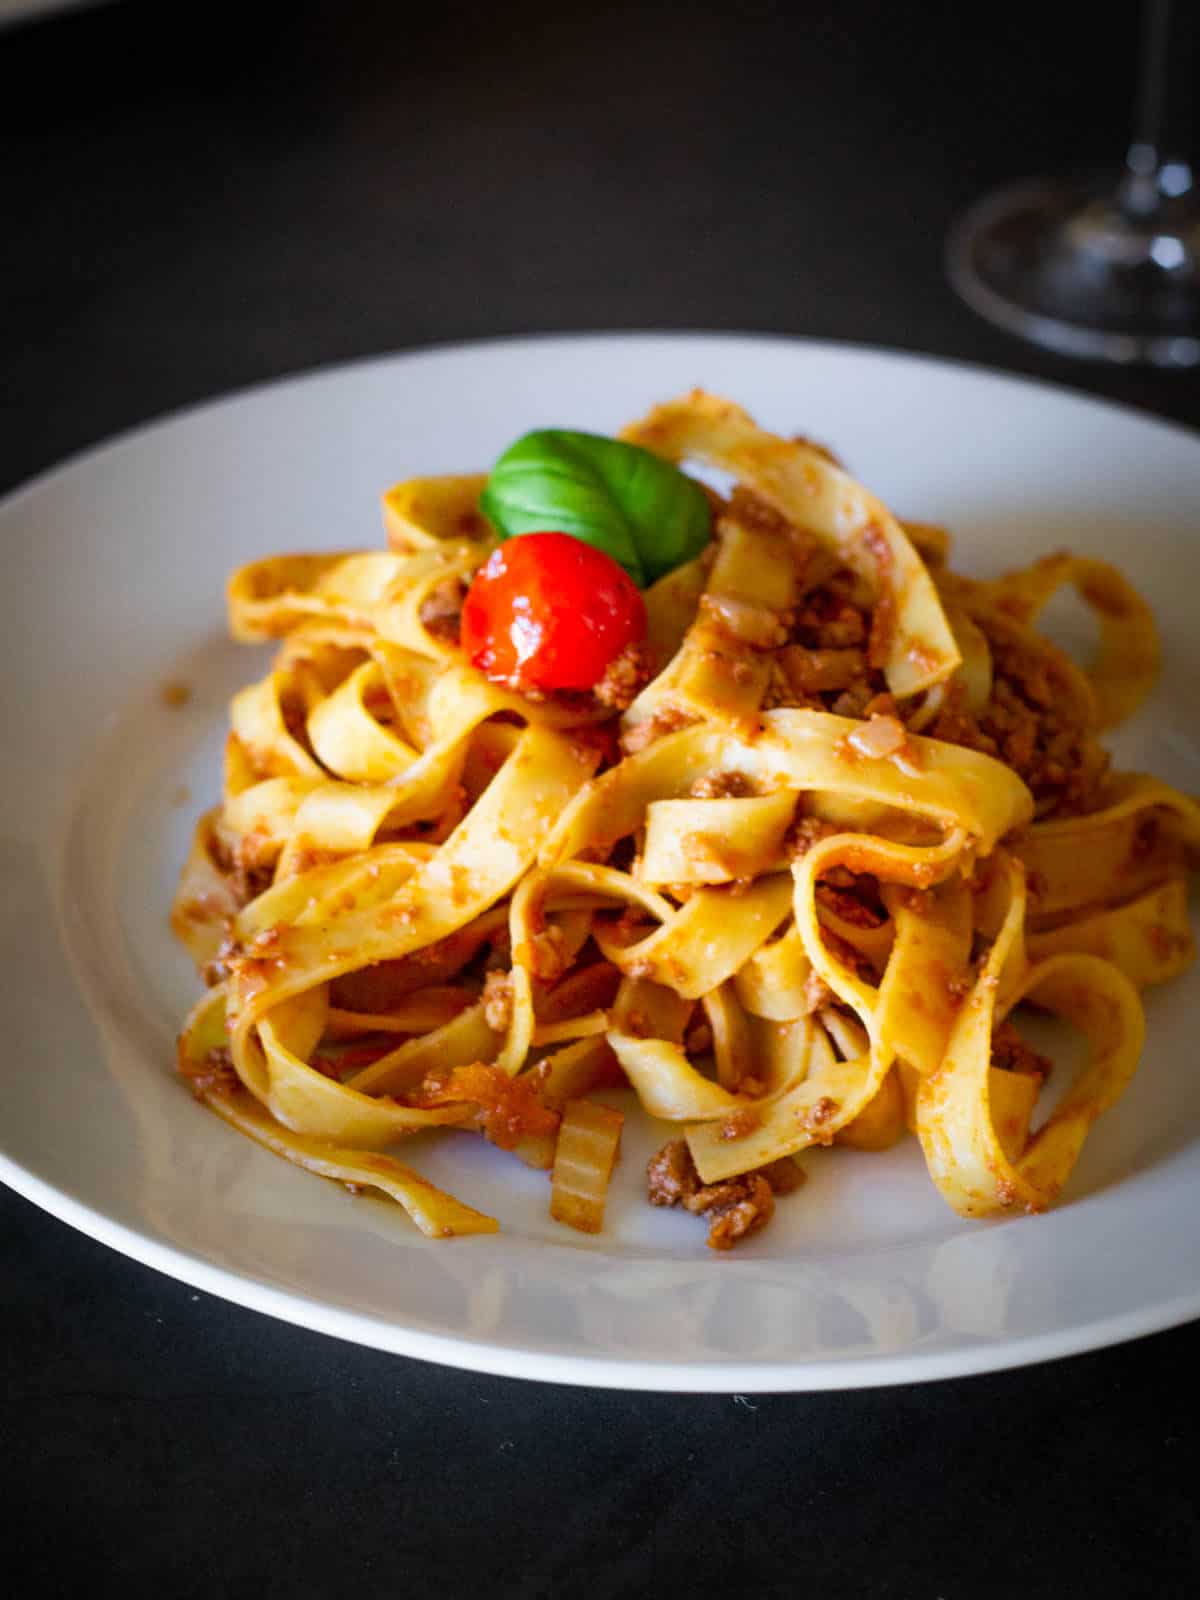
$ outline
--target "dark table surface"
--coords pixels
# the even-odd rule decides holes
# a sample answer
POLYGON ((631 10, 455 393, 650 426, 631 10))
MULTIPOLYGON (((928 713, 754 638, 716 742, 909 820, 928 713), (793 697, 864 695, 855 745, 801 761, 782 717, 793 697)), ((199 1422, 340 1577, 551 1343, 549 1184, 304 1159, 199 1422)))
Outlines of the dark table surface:
MULTIPOLYGON (((0 31, 0 491, 109 434, 235 386, 382 351, 498 333, 605 328, 740 328, 872 342, 1028 372, 1200 426, 1197 377, 1081 366, 1036 352, 983 325, 951 295, 941 265, 947 225, 980 192, 1012 177, 1119 161, 1131 103, 1136 10, 1044 6, 725 4, 426 6, 350 3, 155 5, 127 0, 0 31)), ((1200 1365, 1200 1325, 1034 1369, 912 1388, 810 1396, 642 1396, 477 1377, 351 1347, 225 1304, 121 1258, 2 1191, 3 1563, 18 1594, 169 1587, 172 1595, 637 1594, 660 1582, 701 1592, 926 1597, 1194 1594, 1200 1568, 1194 1375, 1200 1365)))

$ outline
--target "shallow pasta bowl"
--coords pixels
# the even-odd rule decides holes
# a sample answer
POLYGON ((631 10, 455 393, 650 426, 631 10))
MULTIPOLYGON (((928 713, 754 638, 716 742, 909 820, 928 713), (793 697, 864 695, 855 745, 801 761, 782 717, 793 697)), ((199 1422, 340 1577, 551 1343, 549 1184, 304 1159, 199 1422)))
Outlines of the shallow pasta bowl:
POLYGON ((225 641, 222 591, 228 569, 274 551, 378 546, 380 491, 403 476, 486 467, 523 428, 559 424, 607 432, 694 383, 740 401, 766 426, 827 441, 898 514, 949 525, 961 568, 983 575, 1065 546, 1118 563, 1153 604, 1163 636, 1166 671, 1149 705, 1112 741, 1119 763, 1200 791, 1199 644, 1192 619, 1200 578, 1200 438, 1120 409, 1002 376, 878 351, 761 338, 641 335, 510 341, 403 355, 272 386, 184 414, 91 453, 30 485, 0 506, 8 583, 0 600, 0 680, 8 758, 0 808, 5 982, 0 1000, 9 1055, 0 1136, 0 1177, 32 1200, 105 1243, 195 1285, 270 1314, 364 1343, 468 1368, 562 1381, 677 1390, 785 1390, 896 1382, 996 1369, 1111 1343, 1200 1315, 1200 1235, 1184 1222, 1200 1190, 1200 1083, 1192 1067, 1197 973, 1147 995, 1148 1044, 1135 1084, 1091 1137, 1059 1207, 1043 1217, 968 1224, 943 1207, 912 1140, 882 1155, 813 1151, 807 1185, 765 1233, 725 1259, 706 1250, 702 1225, 644 1205, 641 1171, 663 1132, 631 1116, 604 1235, 571 1235, 548 1218, 546 1178, 466 1138, 410 1146, 414 1165, 501 1220, 500 1235, 433 1244, 420 1237, 397 1208, 314 1179, 252 1145, 197 1106, 172 1073, 175 1035, 198 986, 166 920, 194 815, 216 797, 228 696, 262 669, 260 656, 225 641))

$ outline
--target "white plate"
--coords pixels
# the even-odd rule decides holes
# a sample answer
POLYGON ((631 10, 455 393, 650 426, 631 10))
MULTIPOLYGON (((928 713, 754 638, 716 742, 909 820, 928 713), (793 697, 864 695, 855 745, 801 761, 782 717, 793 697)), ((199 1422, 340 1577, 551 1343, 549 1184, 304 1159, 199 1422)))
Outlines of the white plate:
POLYGON ((113 4, 116 0, 0 0, 0 28, 26 22, 61 11, 73 10, 104 3, 113 4))
POLYGON ((403 475, 485 466, 522 429, 557 423, 609 431, 653 402, 699 382, 744 402, 765 424, 826 439, 902 514, 950 524, 964 568, 986 572, 1064 545, 1117 560, 1151 598, 1163 631, 1168 669, 1152 704, 1117 743, 1122 760, 1200 790, 1197 733, 1200 438, 1113 407, 998 375, 870 350, 745 337, 636 336, 509 341, 399 356, 272 386, 158 424, 65 466, 0 505, 6 586, 0 602, 0 690, 6 763, 0 793, 3 1081, 0 1177, 41 1206, 118 1250, 230 1300, 355 1341, 478 1370, 632 1388, 779 1391, 907 1381, 1000 1368, 1113 1342, 1200 1315, 1200 1076, 1195 1070, 1197 973, 1148 997, 1149 1039, 1141 1073, 1119 1108, 1096 1128, 1062 1205, 1046 1217, 968 1225, 942 1206, 912 1140, 883 1156, 814 1152, 808 1185, 762 1237, 725 1259, 706 1250, 697 1221, 645 1206, 638 1177, 655 1130, 630 1135, 606 1234, 591 1242, 548 1221, 546 1180, 500 1154, 451 1136, 413 1158, 502 1221, 500 1236, 428 1245, 396 1208, 315 1180, 251 1145, 196 1105, 172 1074, 174 1034, 197 983, 167 931, 167 907, 194 813, 216 795, 226 699, 261 659, 223 639, 223 583, 228 568, 271 551, 378 544, 378 493, 403 475), (185 708, 167 708, 160 687, 181 678, 194 690, 185 708))

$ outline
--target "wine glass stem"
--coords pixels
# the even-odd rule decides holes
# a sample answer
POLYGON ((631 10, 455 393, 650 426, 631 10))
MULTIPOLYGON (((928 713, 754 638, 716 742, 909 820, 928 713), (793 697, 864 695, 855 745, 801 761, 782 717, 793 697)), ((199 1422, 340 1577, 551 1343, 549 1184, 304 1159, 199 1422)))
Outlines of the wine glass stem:
POLYGON ((1195 0, 1144 0, 1139 75, 1134 123, 1134 137, 1128 149, 1120 197, 1121 208, 1131 220, 1147 220, 1166 204, 1193 189, 1191 106, 1195 63, 1195 0))

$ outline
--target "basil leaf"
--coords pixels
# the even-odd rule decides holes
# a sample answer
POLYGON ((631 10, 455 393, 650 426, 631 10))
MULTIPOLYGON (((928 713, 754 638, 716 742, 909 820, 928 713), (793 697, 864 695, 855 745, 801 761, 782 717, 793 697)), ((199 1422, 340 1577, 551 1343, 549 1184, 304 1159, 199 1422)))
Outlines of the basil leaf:
POLYGON ((520 438, 495 462, 479 506, 503 539, 530 532, 557 531, 571 535, 607 553, 642 587, 698 554, 711 536, 710 504, 700 486, 673 466, 641 448, 602 436, 567 430, 537 430, 520 438))

